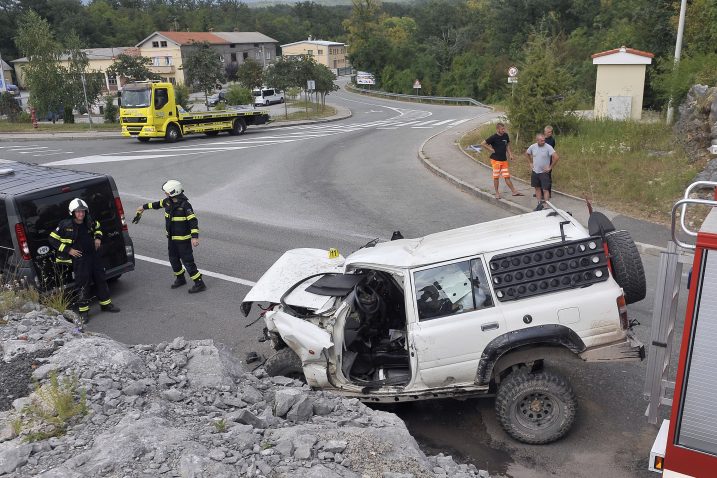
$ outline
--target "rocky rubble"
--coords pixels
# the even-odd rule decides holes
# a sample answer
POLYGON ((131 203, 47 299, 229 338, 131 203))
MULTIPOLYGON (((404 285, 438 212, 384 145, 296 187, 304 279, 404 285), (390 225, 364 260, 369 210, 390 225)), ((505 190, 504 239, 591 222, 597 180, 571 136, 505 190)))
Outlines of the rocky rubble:
POLYGON ((324 392, 314 392, 301 382, 283 377, 268 377, 263 370, 245 371, 233 356, 210 340, 189 341, 179 338, 167 343, 127 347, 103 336, 80 333, 58 313, 27 303, 24 312, 6 316, 0 328, 0 389, 4 395, 18 395, 10 410, 0 411, 0 476, 15 477, 72 478, 101 476, 134 477, 368 477, 401 478, 438 476, 465 477, 488 476, 471 465, 458 464, 449 456, 425 456, 400 419, 393 414, 370 409, 357 400, 338 397, 324 392), (77 387, 86 391, 87 414, 70 423, 64 435, 30 443, 26 442, 27 430, 12 428, 13 421, 29 411, 26 406, 37 398, 27 382, 20 384, 8 374, 9 364, 21 359, 32 372, 32 378, 42 385, 53 375, 77 378, 77 387))
MULTIPOLYGON (((712 145, 717 145, 717 87, 710 87, 703 85, 694 85, 689 91, 686 98, 679 108, 679 118, 674 127, 675 137, 683 146, 687 152, 690 162, 712 158, 707 149, 712 145)), ((703 180, 717 181, 717 159, 712 159, 704 170, 695 179, 696 181, 703 180)))

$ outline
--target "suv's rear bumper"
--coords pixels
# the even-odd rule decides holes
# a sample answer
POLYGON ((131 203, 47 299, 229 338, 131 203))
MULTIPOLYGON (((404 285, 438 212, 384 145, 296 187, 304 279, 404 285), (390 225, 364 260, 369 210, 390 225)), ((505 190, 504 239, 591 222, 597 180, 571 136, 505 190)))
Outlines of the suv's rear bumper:
POLYGON ((645 347, 639 340, 635 338, 633 332, 628 330, 624 339, 619 341, 608 344, 590 348, 579 354, 582 359, 589 362, 616 361, 640 361, 645 358, 645 347))

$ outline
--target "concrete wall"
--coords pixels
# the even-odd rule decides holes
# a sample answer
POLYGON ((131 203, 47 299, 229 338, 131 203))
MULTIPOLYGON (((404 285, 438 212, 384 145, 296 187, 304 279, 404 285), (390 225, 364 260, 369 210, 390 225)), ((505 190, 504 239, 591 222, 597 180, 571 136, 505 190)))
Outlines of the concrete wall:
POLYGON ((603 117, 607 117, 609 101, 609 97, 614 96, 629 96, 632 98, 631 105, 631 119, 638 121, 641 117, 644 89, 646 65, 598 65, 595 97, 594 114, 596 118, 603 117))

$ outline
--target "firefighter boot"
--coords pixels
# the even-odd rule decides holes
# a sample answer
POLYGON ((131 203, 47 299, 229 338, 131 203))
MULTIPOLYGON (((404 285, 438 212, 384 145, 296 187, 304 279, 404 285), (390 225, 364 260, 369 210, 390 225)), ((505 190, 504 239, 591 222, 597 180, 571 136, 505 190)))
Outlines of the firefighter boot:
POLYGON ((107 312, 116 313, 120 312, 120 308, 116 307, 113 303, 110 303, 106 305, 101 305, 101 310, 107 312))
POLYGON ((206 290, 206 286, 203 280, 201 278, 197 280, 196 280, 194 284, 188 291, 188 293, 197 293, 206 290))
POLYGON ((187 282, 185 277, 182 273, 182 275, 176 277, 176 278, 173 284, 172 282, 171 289, 175 289, 184 285, 186 285, 187 282))

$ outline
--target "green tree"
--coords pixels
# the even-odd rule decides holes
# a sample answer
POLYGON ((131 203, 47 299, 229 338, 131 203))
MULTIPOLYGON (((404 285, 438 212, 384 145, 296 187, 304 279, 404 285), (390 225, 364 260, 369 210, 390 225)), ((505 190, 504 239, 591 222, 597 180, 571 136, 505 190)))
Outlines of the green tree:
POLYGON ((555 40, 540 32, 533 35, 525 46, 525 59, 521 66, 517 84, 510 102, 507 115, 512 127, 527 142, 547 124, 564 131, 573 127, 576 119, 574 112, 577 106, 579 98, 570 88, 570 77, 561 64, 560 53, 556 47, 555 40))
POLYGON ((105 103, 104 110, 103 114, 105 123, 116 123, 118 119, 118 115, 119 109, 115 103, 115 97, 111 95, 107 95, 105 98, 105 103))
POLYGON ((80 38, 72 31, 65 41, 65 53, 68 63, 67 67, 59 66, 64 79, 63 97, 64 117, 63 122, 68 123, 74 123, 73 109, 84 111, 89 106, 93 105, 101 93, 103 85, 102 76, 97 72, 88 72, 89 61, 86 54, 81 48, 80 38))
POLYGON ((257 61, 248 59, 239 66, 237 73, 237 79, 240 84, 249 89, 260 88, 264 83, 264 71, 262 65, 257 61))
MULTIPOLYGON (((267 69, 265 79, 267 84, 273 87, 283 91, 293 87, 302 88, 306 87, 305 83, 301 84, 298 73, 301 60, 299 57, 291 56, 289 57, 281 57, 267 69)), ((288 109, 285 101, 285 116, 288 117, 288 109)))
POLYGON ((222 63, 219 55, 211 46, 208 42, 193 42, 191 51, 184 62, 183 68, 185 71, 186 82, 192 88, 205 93, 205 104, 208 103, 208 97, 211 92, 224 78, 222 68, 222 63))
POLYGON ((65 83, 59 62, 62 51, 61 45, 55 40, 48 22, 33 11, 29 10, 21 16, 15 41, 18 48, 27 58, 28 62, 24 70, 25 83, 30 91, 29 103, 41 114, 58 111, 62 107, 63 95, 63 90, 65 83))
POLYGON ((118 54, 110 67, 106 71, 108 75, 116 76, 121 85, 128 82, 152 80, 158 80, 159 76, 149 70, 152 65, 151 58, 138 55, 118 54), (124 78, 124 82, 120 81, 124 78))
POLYGON ((322 107, 325 106, 325 99, 328 94, 339 89, 335 82, 336 76, 329 68, 322 64, 314 64, 313 73, 316 88, 316 92, 320 95, 322 107))
POLYGON ((193 106, 189 104, 190 92, 188 86, 183 84, 179 84, 174 86, 175 96, 175 102, 180 106, 186 111, 191 111, 193 106))

